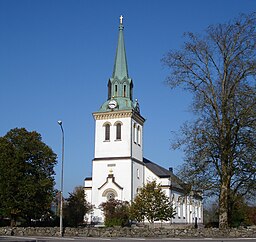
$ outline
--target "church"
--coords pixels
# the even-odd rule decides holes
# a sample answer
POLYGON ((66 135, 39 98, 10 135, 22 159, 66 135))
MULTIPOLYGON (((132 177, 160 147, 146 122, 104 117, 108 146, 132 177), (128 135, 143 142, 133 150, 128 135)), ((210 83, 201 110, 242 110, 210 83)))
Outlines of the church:
POLYGON ((170 199, 176 212, 175 217, 169 223, 191 224, 196 222, 203 223, 203 210, 202 197, 200 193, 190 191, 189 194, 185 193, 185 184, 178 177, 174 175, 171 168, 166 169, 155 163, 143 157, 143 130, 145 119, 141 114, 138 100, 133 98, 133 81, 128 74, 128 69, 124 39, 124 33, 123 18, 121 15, 119 26, 117 47, 112 76, 108 81, 107 90, 108 94, 107 99, 102 105, 99 110, 93 113, 95 121, 95 143, 94 158, 92 162, 92 177, 85 178, 84 187, 87 201, 96 207, 87 219, 87 222, 104 224, 104 217, 103 213, 99 207, 101 203, 113 198, 123 201, 132 201, 135 197, 140 188, 144 186, 147 182, 155 180, 162 188, 165 193, 170 199))

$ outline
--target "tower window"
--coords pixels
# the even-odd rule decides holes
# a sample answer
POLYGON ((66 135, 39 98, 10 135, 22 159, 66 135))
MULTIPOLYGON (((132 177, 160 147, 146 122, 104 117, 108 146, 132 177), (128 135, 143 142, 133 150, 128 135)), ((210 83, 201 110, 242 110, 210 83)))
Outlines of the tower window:
POLYGON ((140 179, 140 171, 141 170, 137 169, 137 178, 140 179))
POLYGON ((118 88, 117 84, 116 86, 115 84, 115 96, 117 96, 118 88))
POLYGON ((108 99, 112 98, 111 97, 111 82, 109 80, 108 85, 108 99))
POLYGON ((121 125, 119 122, 116 126, 116 140, 121 140, 121 125))
POLYGON ((133 135, 134 143, 137 143, 137 133, 136 124, 134 124, 133 129, 133 135))
POLYGON ((141 145, 141 131, 140 126, 138 126, 137 131, 137 144, 140 145, 141 145))
POLYGON ((111 125, 107 124, 105 126, 105 141, 110 141, 110 126, 111 125))
POLYGON ((126 97, 126 85, 124 85, 123 96, 126 97))

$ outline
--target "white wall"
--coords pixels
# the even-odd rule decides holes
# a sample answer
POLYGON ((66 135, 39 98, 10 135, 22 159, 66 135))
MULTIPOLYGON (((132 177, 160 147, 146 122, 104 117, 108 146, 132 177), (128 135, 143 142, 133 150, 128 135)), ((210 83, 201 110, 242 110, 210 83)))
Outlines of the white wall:
POLYGON ((143 160, 143 126, 138 123, 134 120, 132 119, 132 153, 132 157, 133 157, 138 160, 141 161, 143 160), (140 134, 138 138, 138 135, 138 128, 139 126, 140 134))
POLYGON ((141 164, 133 161, 132 163, 133 169, 133 176, 132 174, 133 181, 132 188, 133 186, 132 194, 132 198, 134 199, 137 193, 138 189, 143 187, 144 183, 144 166, 141 164))
POLYGON ((96 158, 117 157, 126 157, 131 155, 131 144, 130 140, 131 134, 131 125, 130 118, 120 118, 118 119, 100 120, 96 120, 95 137, 95 153, 94 157, 96 158), (122 123, 121 130, 121 140, 116 140, 116 126, 114 125, 117 121, 122 123), (104 123, 107 123, 106 122, 110 124, 110 141, 105 141, 105 130, 104 123))

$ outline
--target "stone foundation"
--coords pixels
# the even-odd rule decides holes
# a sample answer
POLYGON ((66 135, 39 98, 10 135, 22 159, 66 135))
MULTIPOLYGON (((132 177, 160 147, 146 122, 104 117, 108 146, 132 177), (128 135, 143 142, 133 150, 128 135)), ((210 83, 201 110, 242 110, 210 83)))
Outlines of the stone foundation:
MULTIPOLYGON (((143 238, 147 237, 156 238, 218 238, 225 238, 229 237, 234 238, 256 238, 256 227, 240 228, 234 228, 230 229, 220 230, 216 228, 200 228, 196 229, 192 228, 184 228, 162 227, 154 228, 142 227, 122 228, 118 227, 110 228, 94 228, 96 227, 88 228, 90 227, 82 228, 70 228, 66 227, 68 228, 64 228, 64 236, 69 237, 120 237, 143 238)), ((16 227, 12 228, 8 227, 0 227, 0 235, 5 236, 3 235, 24 236, 59 236, 59 227, 16 227)))

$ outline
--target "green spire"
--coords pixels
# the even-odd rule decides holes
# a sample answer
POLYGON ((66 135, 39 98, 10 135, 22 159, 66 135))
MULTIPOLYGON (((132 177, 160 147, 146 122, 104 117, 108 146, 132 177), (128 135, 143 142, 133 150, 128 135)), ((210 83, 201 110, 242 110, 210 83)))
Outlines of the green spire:
POLYGON ((124 41, 123 30, 124 29, 123 24, 123 17, 121 14, 120 19, 119 30, 118 43, 117 47, 115 60, 113 74, 112 73, 112 78, 115 78, 119 80, 123 80, 125 78, 129 79, 128 72, 125 47, 124 41))
POLYGON ((124 43, 123 28, 124 30, 123 23, 123 18, 124 17, 120 16, 119 32, 118 37, 118 42, 115 59, 114 68, 112 76, 108 82, 108 98, 106 102, 100 107, 100 112, 107 112, 115 110, 115 111, 120 110, 133 110, 139 113, 139 106, 137 100, 133 103, 133 82, 131 78, 129 78, 127 64, 125 47, 124 43), (115 105, 111 104, 115 103, 115 105))

